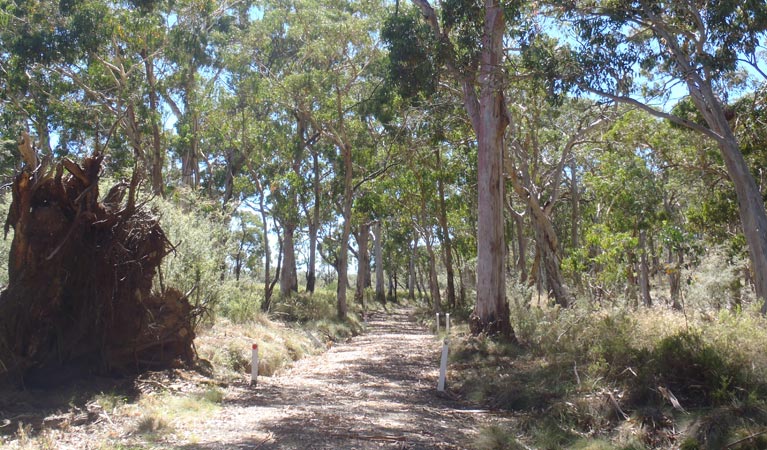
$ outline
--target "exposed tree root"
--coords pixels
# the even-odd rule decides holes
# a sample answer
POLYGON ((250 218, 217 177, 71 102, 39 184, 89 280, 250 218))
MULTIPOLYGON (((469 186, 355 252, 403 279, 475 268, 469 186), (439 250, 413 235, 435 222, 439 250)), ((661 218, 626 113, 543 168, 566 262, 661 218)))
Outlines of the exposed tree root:
POLYGON ((44 379, 57 372, 71 370, 100 373, 123 372, 162 367, 193 360, 193 309, 183 294, 171 288, 160 294, 152 292, 152 281, 158 267, 171 248, 156 218, 148 211, 135 205, 136 178, 130 184, 118 183, 99 201, 99 174, 103 155, 96 154, 79 164, 66 159, 48 169, 44 162, 36 168, 28 164, 13 182, 12 202, 5 226, 6 235, 11 226, 14 230, 9 265, 9 285, 0 295, 0 380, 18 382, 33 378, 44 379), (123 202, 127 190, 128 200, 123 202))

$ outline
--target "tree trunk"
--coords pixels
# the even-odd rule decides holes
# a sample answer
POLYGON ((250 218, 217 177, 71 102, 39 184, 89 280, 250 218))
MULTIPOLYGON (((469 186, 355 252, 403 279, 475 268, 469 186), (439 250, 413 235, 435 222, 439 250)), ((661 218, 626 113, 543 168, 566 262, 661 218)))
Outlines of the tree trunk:
POLYGON ((511 276, 511 275, 515 274, 516 268, 516 262, 519 260, 518 247, 512 243, 516 240, 516 236, 522 231, 517 229, 516 225, 510 214, 507 220, 507 235, 506 242, 507 250, 506 248, 507 256, 507 274, 511 276))
MULTIPOLYGON (((532 266, 529 272, 529 276, 527 278, 527 283, 528 287, 539 286, 539 277, 541 262, 541 252, 540 248, 536 244, 535 248, 535 252, 533 261, 532 266)), ((537 289, 540 290, 540 288, 537 289)))
POLYGON ((650 257, 650 278, 659 277, 660 267, 660 256, 658 253, 658 248, 655 242, 654 238, 654 234, 651 233, 647 238, 649 247, 650 257))
POLYGON ((416 272, 415 263, 417 255, 417 249, 418 237, 416 236, 413 241, 413 246, 411 254, 409 263, 408 278, 408 300, 415 300, 416 276, 416 272))
POLYGON ((652 299, 650 293, 650 274, 647 254, 646 235, 646 230, 642 229, 639 233, 640 261, 639 281, 640 285, 643 303, 647 308, 652 307, 652 299))
POLYGON ((735 141, 733 136, 732 140, 725 143, 720 143, 720 149, 722 153, 737 194, 739 211, 744 233, 748 247, 750 259, 753 271, 753 279, 757 296, 762 302, 761 314, 767 314, 767 216, 761 194, 735 141))
POLYGON ((636 256, 634 251, 629 251, 627 255, 628 264, 626 269, 627 281, 627 287, 626 292, 629 305, 634 308, 638 308, 638 296, 637 289, 638 281, 636 273, 636 256))
POLYGON ((150 109, 150 113, 152 128, 152 162, 150 170, 150 175, 152 187, 152 192, 156 195, 164 197, 164 186, 162 170, 163 166, 163 153, 161 145, 161 136, 159 120, 160 114, 158 107, 157 81, 154 72, 154 60, 148 56, 146 49, 142 49, 141 54, 144 61, 147 80, 150 109))
POLYGON ((339 275, 337 293, 337 311, 339 319, 346 320, 348 311, 347 300, 348 247, 351 229, 353 177, 352 150, 350 145, 346 144, 341 147, 342 156, 344 167, 344 184, 343 215, 343 225, 340 245, 339 264, 339 275))
POLYGON ((262 234, 265 245, 264 268, 264 299, 261 306, 262 311, 267 312, 269 311, 271 304, 271 297, 272 291, 270 287, 271 277, 271 252, 269 248, 268 229, 268 223, 264 213, 262 213, 262 217, 263 225, 262 234))
MULTIPOLYGON (((504 134, 509 122, 503 91, 503 78, 502 63, 504 55, 503 39, 506 27, 502 5, 498 0, 484 0, 484 13, 482 47, 479 55, 478 70, 467 73, 459 70, 455 60, 447 61, 451 71, 461 82, 464 106, 478 141, 478 185, 477 276, 477 300, 470 321, 470 327, 473 333, 501 334, 514 339, 509 316, 509 307, 505 296, 503 194, 502 156, 504 148, 504 134), (474 84, 478 81, 479 95, 474 84)), ((440 30, 436 12, 426 0, 412 0, 420 9, 438 39, 446 39, 440 30)))
POLYGON ((283 224, 283 254, 282 271, 280 275, 280 296, 284 298, 288 297, 298 291, 298 285, 296 263, 294 242, 295 224, 283 224))
MULTIPOLYGON (((40 152, 44 155, 52 156, 53 154, 51 146, 50 137, 48 118, 44 112, 39 119, 39 123, 35 130, 37 130, 40 148, 40 152)), ((47 103, 47 100, 44 102, 47 103)), ((43 109, 47 109, 47 107, 43 109)))
MULTIPOLYGON (((571 175, 571 249, 580 249, 579 229, 580 217, 580 194, 577 177, 577 165, 574 155, 571 159, 570 169, 571 175)), ((574 281, 575 287, 578 292, 583 292, 583 284, 580 272, 577 269, 574 274, 574 281)))
POLYGON ((225 154, 225 159, 224 190, 222 197, 221 195, 221 201, 224 208, 231 199, 234 192, 234 188, 235 158, 236 158, 234 149, 228 149, 225 154))
POLYGON ((196 71, 192 69, 188 69, 184 86, 185 93, 184 97, 184 120, 189 128, 182 137, 189 142, 183 144, 184 150, 181 156, 182 162, 182 183, 187 186, 196 188, 199 184, 199 179, 198 174, 199 170, 198 163, 199 141, 199 120, 193 99, 196 88, 196 71))
POLYGON ((242 268, 243 264, 244 254, 244 249, 246 238, 244 220, 243 222, 241 218, 241 235, 235 260, 235 280, 239 283, 242 268))
POLYGON ((268 312, 271 305, 271 297, 274 285, 271 281, 271 249, 268 234, 268 217, 264 199, 265 193, 260 182, 256 180, 256 185, 259 195, 259 211, 261 215, 262 223, 262 238, 264 245, 264 299, 261 305, 262 312, 268 312))
MULTIPOLYGON (((547 284, 552 293, 557 304, 563 307, 568 307, 576 301, 568 288, 561 273, 558 239, 553 225, 550 218, 541 208, 540 204, 534 200, 532 196, 528 196, 529 205, 527 210, 531 212, 531 223, 534 227, 538 253, 545 272, 547 284)), ((512 180, 515 185, 517 180, 512 180)), ((519 187, 514 188, 520 191, 519 187)))
POLYGON ((505 29, 504 12, 498 0, 485 0, 485 13, 479 76, 480 91, 478 101, 473 95, 474 85, 464 86, 465 101, 478 139, 478 170, 477 301, 471 318, 470 327, 473 333, 499 334, 513 338, 513 331, 510 324, 510 313, 505 291, 503 198, 504 194, 504 183, 502 165, 502 156, 504 148, 504 134, 509 122, 502 89, 503 75, 501 69, 503 54, 503 38, 505 29))
POLYGON ((417 264, 416 268, 417 278, 417 285, 418 293, 421 298, 425 297, 429 306, 431 306, 431 297, 427 292, 423 278, 423 271, 420 264, 417 264))
POLYGON ((159 122, 160 114, 158 107, 159 103, 157 93, 157 79, 154 74, 154 59, 149 57, 146 49, 141 49, 141 56, 144 60, 144 67, 146 71, 146 78, 149 89, 149 112, 151 117, 152 127, 152 165, 149 170, 150 178, 152 181, 152 193, 164 197, 165 195, 162 174, 163 156, 159 122))
POLYGON ((382 239, 381 224, 379 220, 373 227, 373 232, 375 241, 374 245, 375 255, 376 279, 376 286, 375 290, 376 300, 384 305, 386 302, 384 279, 383 255, 382 250, 382 239))
POLYGON ((370 255, 369 253, 367 256, 368 265, 367 263, 363 268, 361 275, 363 279, 364 284, 364 288, 372 288, 372 267, 370 255))
POLYGON ((428 257, 429 281, 429 286, 430 296, 432 300, 432 304, 433 312, 441 312, 441 296, 436 267, 436 256, 429 238, 426 241, 426 246, 428 257))
POLYGON ((368 247, 370 231, 370 227, 369 223, 364 223, 359 225, 358 233, 355 234, 355 240, 357 241, 358 253, 358 270, 355 294, 355 302, 364 305, 365 301, 364 296, 364 292, 366 283, 365 276, 366 269, 365 268, 370 266, 369 254, 368 247))
POLYGON ((442 244, 443 261, 445 265, 447 282, 447 303, 450 308, 455 308, 456 303, 452 249, 452 243, 450 235, 447 217, 447 211, 443 175, 443 170, 441 160, 441 153, 438 147, 436 152, 438 176, 437 183, 438 190, 439 212, 438 219, 440 227, 439 237, 442 244))
POLYGON ((388 300, 394 303, 398 303, 397 289, 398 287, 397 272, 395 271, 388 272, 389 284, 388 300))
POLYGON ((307 265, 306 282, 306 291, 313 294, 315 289, 316 281, 316 255, 317 235, 318 231, 316 226, 311 222, 309 225, 309 257, 307 265))
POLYGON ((309 222, 309 258, 306 277, 306 290, 311 293, 314 293, 316 280, 316 258, 317 238, 320 220, 320 206, 321 192, 320 179, 319 156, 316 151, 312 151, 313 167, 313 178, 314 204, 312 208, 312 216, 309 222))
POLYGON ((515 210, 511 213, 517 232, 516 236, 517 240, 517 254, 516 267, 519 273, 519 277, 520 283, 525 283, 527 280, 527 267, 526 263, 527 251, 527 241, 524 235, 524 218, 521 214, 517 214, 515 210))
POLYGON ((536 232, 536 240, 540 239, 539 245, 540 249, 541 259, 544 269, 548 288, 552 294, 556 303, 564 308, 571 306, 574 302, 574 298, 563 280, 560 265, 560 260, 557 250, 550 247, 548 240, 542 237, 543 232, 537 229, 536 232))
POLYGON ((684 255, 682 250, 675 251, 670 245, 668 251, 668 266, 667 270, 669 276, 670 294, 672 302, 672 308, 675 310, 682 311, 682 306, 680 301, 681 285, 681 270, 682 268, 684 255), (677 257, 677 262, 674 263, 675 252, 677 257))
MULTIPOLYGON (((729 176, 734 185, 738 201, 739 214, 754 274, 754 282, 757 297, 763 302, 761 310, 762 314, 767 314, 767 214, 761 193, 740 150, 737 140, 730 126, 720 99, 714 92, 709 80, 696 73, 690 73, 686 81, 693 101, 711 129, 717 136, 717 142, 729 176)), ((689 61, 680 60, 680 66, 689 67, 689 61)))

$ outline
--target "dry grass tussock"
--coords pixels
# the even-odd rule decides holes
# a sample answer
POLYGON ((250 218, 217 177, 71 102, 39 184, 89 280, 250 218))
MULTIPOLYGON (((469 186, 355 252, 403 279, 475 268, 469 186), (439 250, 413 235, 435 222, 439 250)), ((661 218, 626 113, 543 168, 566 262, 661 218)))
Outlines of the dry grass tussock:
POLYGON ((252 343, 258 344, 259 352, 259 375, 270 376, 284 366, 309 354, 317 353, 323 349, 322 342, 316 341, 309 334, 296 327, 291 327, 282 323, 273 321, 264 316, 259 316, 256 320, 242 324, 236 324, 225 318, 219 318, 214 326, 201 331, 195 342, 200 358, 210 362, 215 378, 230 382, 240 380, 249 375, 251 370, 252 343))
POLYGON ((620 308, 561 310, 557 308, 512 305, 512 319, 520 345, 467 336, 465 327, 454 328, 460 336, 452 350, 451 377, 459 394, 486 407, 512 411, 520 418, 513 429, 484 429, 475 445, 479 448, 689 449, 767 448, 767 438, 759 433, 767 429, 767 356, 762 349, 767 339, 767 320, 754 311, 710 311, 681 313, 661 306, 649 309, 628 310, 620 308))

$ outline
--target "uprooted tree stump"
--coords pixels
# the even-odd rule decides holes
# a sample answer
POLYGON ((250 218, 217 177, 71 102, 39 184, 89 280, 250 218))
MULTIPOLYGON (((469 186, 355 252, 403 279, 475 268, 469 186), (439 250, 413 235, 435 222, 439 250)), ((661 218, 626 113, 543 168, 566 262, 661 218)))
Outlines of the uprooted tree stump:
POLYGON ((162 260, 172 249, 156 218, 135 202, 137 177, 130 184, 118 183, 99 201, 99 174, 103 155, 95 154, 78 164, 66 159, 46 170, 45 164, 40 165, 27 163, 12 185, 12 201, 5 227, 6 234, 11 226, 14 230, 9 265, 9 285, 0 295, 0 381, 23 381, 27 377, 44 378, 61 370, 95 373, 124 373, 194 361, 193 338, 194 311, 184 295, 170 288, 161 294, 152 292, 152 280, 162 260))

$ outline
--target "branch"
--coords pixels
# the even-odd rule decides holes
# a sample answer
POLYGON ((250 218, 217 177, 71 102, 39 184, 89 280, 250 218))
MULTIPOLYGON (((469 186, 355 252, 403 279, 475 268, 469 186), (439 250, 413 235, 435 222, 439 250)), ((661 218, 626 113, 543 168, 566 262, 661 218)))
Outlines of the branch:
POLYGON ((755 70, 764 78, 767 80, 767 73, 764 72, 758 64, 758 63, 754 55, 749 55, 749 59, 746 59, 738 58, 737 61, 744 62, 748 64, 755 70))
POLYGON ((428 0, 413 0, 413 2, 421 11, 424 17, 432 29, 435 37, 439 41, 441 41, 443 37, 439 24, 436 13, 432 6, 429 4, 428 0))
POLYGON ((767 433, 767 429, 759 432, 750 435, 744 438, 729 444, 723 448, 727 449, 732 449, 742 443, 753 440, 755 438, 766 433, 767 433))
POLYGON ((176 118, 180 120, 183 116, 183 114, 180 109, 176 102, 174 101, 169 93, 162 93, 161 91, 161 95, 163 95, 171 110, 176 117, 176 118))
POLYGON ((719 142, 725 140, 721 135, 708 128, 688 120, 672 114, 661 111, 630 97, 613 94, 581 84, 580 87, 586 91, 609 99, 619 103, 631 105, 640 109, 656 117, 668 120, 678 125, 683 126, 700 133, 719 142))
POLYGON ((564 171, 564 166, 573 148, 583 142, 581 138, 607 121, 607 117, 601 117, 584 128, 579 129, 566 143, 554 175, 555 179, 552 185, 552 191, 548 202, 544 207, 544 212, 548 215, 559 198, 561 177, 564 171))
POLYGON ((384 174, 391 168, 400 164, 400 160, 396 160, 386 163, 384 166, 367 175, 362 179, 355 184, 353 188, 353 192, 359 188, 365 183, 373 180, 384 174))

